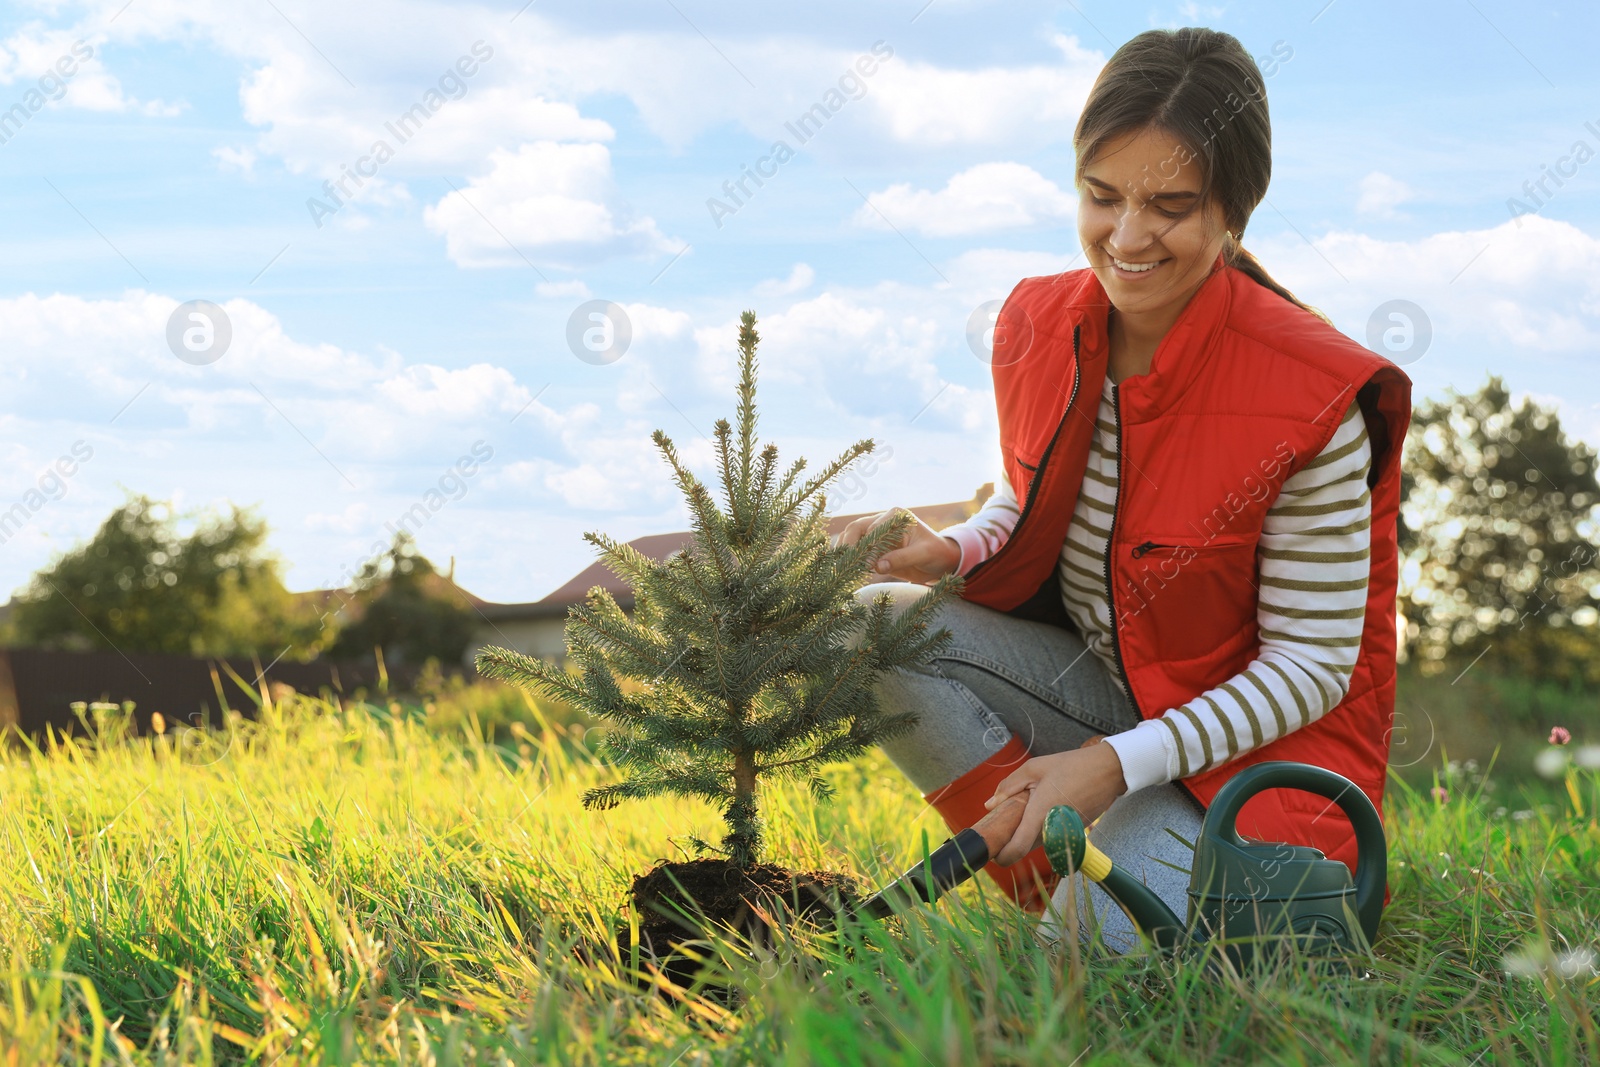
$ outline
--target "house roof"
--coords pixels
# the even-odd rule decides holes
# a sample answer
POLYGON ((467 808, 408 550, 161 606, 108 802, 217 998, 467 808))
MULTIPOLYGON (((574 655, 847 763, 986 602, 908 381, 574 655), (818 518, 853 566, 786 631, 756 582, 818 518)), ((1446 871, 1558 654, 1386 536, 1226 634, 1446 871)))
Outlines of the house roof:
MULTIPOLYGON (((365 615, 366 601, 349 588, 311 590, 290 594, 299 605, 308 605, 320 615, 330 613, 337 617, 341 625, 348 625, 358 621, 365 615)), ((421 585, 430 596, 453 601, 459 606, 480 610, 487 602, 462 588, 453 581, 453 567, 450 573, 435 572, 424 577, 421 585)))
MULTIPOLYGON (((590 589, 598 586, 611 593, 622 608, 632 607, 632 596, 628 586, 601 561, 596 561, 541 600, 523 603, 481 603, 478 608, 484 618, 492 621, 565 618, 571 605, 582 601, 590 589)), ((974 514, 993 489, 988 484, 971 500, 909 508, 912 512, 933 529, 938 530, 962 521, 974 514)), ((660 560, 682 548, 694 539, 693 531, 679 531, 670 533, 647 535, 628 542, 629 546, 651 559, 660 560)), ((831 517, 828 526, 829 535, 839 533, 852 521, 878 513, 868 512, 831 517)))

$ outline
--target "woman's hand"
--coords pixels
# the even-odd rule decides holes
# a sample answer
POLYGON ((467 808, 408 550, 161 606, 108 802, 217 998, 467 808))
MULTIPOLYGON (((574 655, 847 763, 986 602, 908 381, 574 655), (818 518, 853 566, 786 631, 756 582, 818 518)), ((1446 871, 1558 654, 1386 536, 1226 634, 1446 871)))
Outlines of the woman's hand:
POLYGON ((838 545, 850 545, 856 543, 871 530, 903 513, 911 515, 913 523, 902 535, 897 545, 880 557, 876 565, 876 575, 881 579, 893 579, 918 584, 930 584, 942 576, 954 572, 960 562, 961 548, 954 541, 940 535, 907 508, 893 508, 876 515, 853 520, 838 536, 838 545))
POLYGON ((1076 808, 1087 825, 1099 817, 1127 789, 1121 765, 1113 746, 1097 743, 1101 738, 1095 738, 1078 749, 1031 758, 999 784, 994 795, 985 805, 990 808, 1012 796, 1026 791, 1029 795, 1026 809, 1011 840, 993 858, 1004 867, 1016 863, 1041 844, 1045 816, 1056 805, 1068 804, 1076 808))

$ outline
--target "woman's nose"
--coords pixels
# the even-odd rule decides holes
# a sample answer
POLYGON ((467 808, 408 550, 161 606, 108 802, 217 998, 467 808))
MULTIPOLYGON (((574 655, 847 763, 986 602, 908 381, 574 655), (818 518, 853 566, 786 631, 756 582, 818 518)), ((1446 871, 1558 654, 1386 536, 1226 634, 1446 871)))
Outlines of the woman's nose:
POLYGON ((1112 251, 1121 255, 1134 256, 1153 244, 1155 225, 1154 213, 1128 199, 1124 201, 1107 243, 1112 251))

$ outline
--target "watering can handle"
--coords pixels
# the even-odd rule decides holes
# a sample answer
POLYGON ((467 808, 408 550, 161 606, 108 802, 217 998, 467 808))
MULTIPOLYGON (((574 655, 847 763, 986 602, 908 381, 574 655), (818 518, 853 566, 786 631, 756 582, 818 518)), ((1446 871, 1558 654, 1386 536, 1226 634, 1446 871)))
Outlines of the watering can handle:
POLYGON ((1375 939, 1383 902, 1387 871, 1387 843, 1378 813, 1361 789, 1351 780, 1325 768, 1287 761, 1268 761, 1251 766, 1230 779, 1215 796, 1205 821, 1215 820, 1226 840, 1235 845, 1244 844, 1234 826, 1244 804, 1259 793, 1271 788, 1287 788, 1308 792, 1330 799, 1345 813, 1354 828, 1358 850, 1358 863, 1355 878, 1357 918, 1369 944, 1375 939))

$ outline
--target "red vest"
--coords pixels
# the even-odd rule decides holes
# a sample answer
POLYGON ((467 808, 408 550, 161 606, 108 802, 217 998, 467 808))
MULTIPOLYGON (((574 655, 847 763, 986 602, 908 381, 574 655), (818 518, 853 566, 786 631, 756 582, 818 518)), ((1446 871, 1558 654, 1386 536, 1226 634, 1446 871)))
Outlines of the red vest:
MULTIPOLYGON (((1265 515, 1285 481, 1317 456, 1332 438, 1349 403, 1358 397, 1373 451, 1370 579, 1360 654, 1344 699, 1320 719, 1208 772, 1178 780, 1204 806, 1235 773, 1258 761, 1289 760, 1327 767, 1353 780, 1381 811, 1395 692, 1397 529, 1402 445, 1410 417, 1410 379, 1392 364, 1223 262, 1220 256, 1154 354, 1150 371, 1118 384, 1119 489, 1105 569, 1118 655, 1138 714, 1153 719, 1233 677, 1257 658, 1258 541, 1265 515)), ((1108 297, 1091 269, 1022 280, 1006 300, 996 325, 993 367, 1001 450, 1021 510, 1008 542, 966 576, 965 599, 1016 615, 1067 624, 1055 571, 1086 467, 1108 360, 1108 297)), ((1237 827, 1246 836, 1313 846, 1355 867, 1355 842, 1347 818, 1323 798, 1274 789, 1246 804, 1237 827)))

